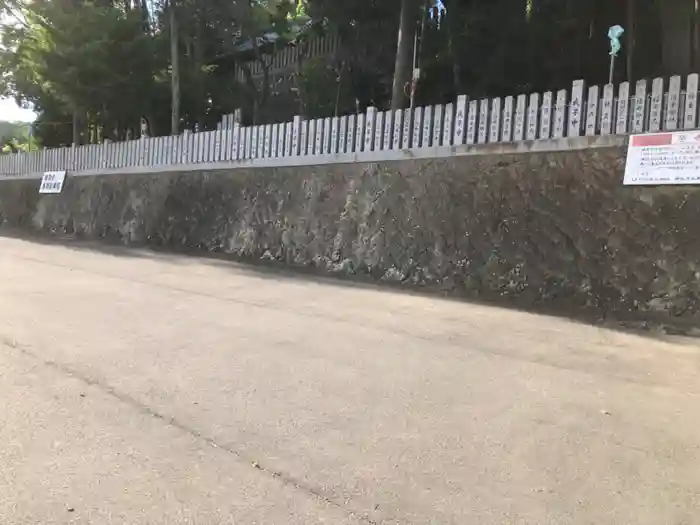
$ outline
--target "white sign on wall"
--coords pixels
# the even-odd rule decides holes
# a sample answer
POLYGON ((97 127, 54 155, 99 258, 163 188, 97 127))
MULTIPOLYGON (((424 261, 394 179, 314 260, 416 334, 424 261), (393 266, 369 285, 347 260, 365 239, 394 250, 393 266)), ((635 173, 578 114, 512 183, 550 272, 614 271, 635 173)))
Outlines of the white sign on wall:
POLYGON ((61 193, 64 184, 66 173, 65 171, 50 171, 43 174, 39 191, 39 193, 46 194, 56 194, 61 193))
POLYGON ((624 179, 624 185, 663 185, 686 184, 700 184, 700 131, 687 131, 683 132, 675 132, 632 135, 629 140, 624 179))

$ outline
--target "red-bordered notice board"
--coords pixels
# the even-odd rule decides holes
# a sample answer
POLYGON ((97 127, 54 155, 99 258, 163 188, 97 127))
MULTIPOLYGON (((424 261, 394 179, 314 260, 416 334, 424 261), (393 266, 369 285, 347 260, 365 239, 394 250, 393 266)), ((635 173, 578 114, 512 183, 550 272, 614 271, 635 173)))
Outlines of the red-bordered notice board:
POLYGON ((636 135, 630 136, 624 176, 624 185, 662 185, 685 184, 700 184, 700 131, 683 131, 636 135))

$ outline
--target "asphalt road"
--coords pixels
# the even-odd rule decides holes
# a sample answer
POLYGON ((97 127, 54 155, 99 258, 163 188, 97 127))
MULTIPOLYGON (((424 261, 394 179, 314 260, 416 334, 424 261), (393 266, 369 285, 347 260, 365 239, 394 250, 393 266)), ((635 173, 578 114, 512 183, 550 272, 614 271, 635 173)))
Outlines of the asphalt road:
POLYGON ((700 344, 693 340, 668 341, 514 311, 260 271, 224 262, 133 251, 104 252, 0 238, 0 524, 223 524, 580 525, 675 525, 699 523, 700 491, 700 344))

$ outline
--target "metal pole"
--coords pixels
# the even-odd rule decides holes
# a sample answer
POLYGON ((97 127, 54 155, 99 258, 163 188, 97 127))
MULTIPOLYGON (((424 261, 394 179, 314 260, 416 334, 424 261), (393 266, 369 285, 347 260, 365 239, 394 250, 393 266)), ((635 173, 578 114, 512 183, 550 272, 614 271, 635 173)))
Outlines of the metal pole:
POLYGON ((613 83, 614 71, 615 54, 611 54, 610 57, 609 79, 608 83, 611 84, 613 83))

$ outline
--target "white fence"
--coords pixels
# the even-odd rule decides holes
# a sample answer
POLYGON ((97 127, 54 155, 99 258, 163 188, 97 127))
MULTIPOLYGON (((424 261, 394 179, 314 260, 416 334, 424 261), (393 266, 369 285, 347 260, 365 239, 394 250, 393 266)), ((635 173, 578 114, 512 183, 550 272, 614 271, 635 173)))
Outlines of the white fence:
POLYGON ((276 165, 285 165, 285 159, 290 158, 289 164, 315 164, 319 157, 362 152, 467 145, 569 137, 635 133, 698 128, 698 74, 690 74, 683 83, 680 76, 636 82, 633 94, 629 83, 586 87, 584 81, 575 81, 569 90, 476 100, 460 95, 455 103, 393 111, 378 111, 371 107, 363 114, 307 120, 296 117, 292 122, 242 127, 227 117, 217 131, 139 139, 123 142, 43 150, 29 153, 0 155, 0 178, 30 177, 47 171, 92 172, 158 167, 213 163, 243 163, 247 166, 269 165, 269 159, 277 159, 276 165))

